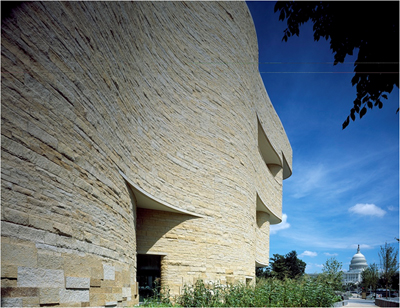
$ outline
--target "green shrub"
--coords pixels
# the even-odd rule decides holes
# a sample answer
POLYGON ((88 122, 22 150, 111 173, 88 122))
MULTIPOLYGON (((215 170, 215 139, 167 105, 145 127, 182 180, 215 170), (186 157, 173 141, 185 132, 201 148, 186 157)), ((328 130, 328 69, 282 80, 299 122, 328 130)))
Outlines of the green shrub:
MULTIPOLYGON (((217 284, 206 284, 200 279, 192 286, 185 285, 183 289, 183 294, 176 298, 176 304, 185 307, 331 307, 336 302, 341 300, 340 297, 336 296, 333 289, 330 284, 310 278, 305 278, 297 280, 290 279, 280 280, 273 278, 259 279, 255 286, 242 284, 241 283, 225 286, 217 284)), ((163 292, 157 297, 143 304, 146 306, 158 307, 163 306, 173 306, 169 299, 169 294, 163 292)))

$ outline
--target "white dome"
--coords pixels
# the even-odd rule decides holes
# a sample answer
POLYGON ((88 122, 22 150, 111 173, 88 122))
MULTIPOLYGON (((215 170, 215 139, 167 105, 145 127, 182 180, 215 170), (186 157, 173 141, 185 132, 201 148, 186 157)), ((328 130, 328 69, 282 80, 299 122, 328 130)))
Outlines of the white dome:
POLYGON ((358 270, 362 270, 368 267, 368 265, 365 256, 362 254, 361 254, 359 246, 358 247, 357 252, 353 257, 350 264, 350 271, 358 270))

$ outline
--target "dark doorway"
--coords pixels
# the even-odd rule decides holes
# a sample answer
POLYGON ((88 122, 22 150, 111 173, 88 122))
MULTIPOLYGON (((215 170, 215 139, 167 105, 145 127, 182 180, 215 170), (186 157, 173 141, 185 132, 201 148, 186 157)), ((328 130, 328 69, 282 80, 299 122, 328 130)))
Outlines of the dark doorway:
POLYGON ((162 256, 158 255, 137 254, 137 281, 139 284, 139 302, 143 301, 143 299, 159 294, 159 291, 161 283, 161 260, 162 256))

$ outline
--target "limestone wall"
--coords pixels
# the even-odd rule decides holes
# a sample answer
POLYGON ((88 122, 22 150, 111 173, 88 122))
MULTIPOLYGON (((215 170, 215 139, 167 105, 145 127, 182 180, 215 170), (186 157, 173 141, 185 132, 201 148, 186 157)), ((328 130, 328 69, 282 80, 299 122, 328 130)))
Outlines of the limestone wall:
POLYGON ((285 132, 264 88, 258 69, 258 50, 254 26, 246 4, 242 2, 30 2, 18 6, 2 24, 2 193, 2 304, 10 306, 33 306, 57 304, 64 306, 132 305, 139 301, 136 276, 136 254, 162 254, 162 283, 170 288, 172 296, 179 293, 183 285, 199 279, 229 283, 254 277, 256 261, 268 263, 269 224, 278 222, 281 216, 283 175, 290 173, 292 154, 285 132), (258 121, 284 168, 273 176, 258 148, 258 121), (258 214, 257 195, 263 202, 262 214, 258 214))

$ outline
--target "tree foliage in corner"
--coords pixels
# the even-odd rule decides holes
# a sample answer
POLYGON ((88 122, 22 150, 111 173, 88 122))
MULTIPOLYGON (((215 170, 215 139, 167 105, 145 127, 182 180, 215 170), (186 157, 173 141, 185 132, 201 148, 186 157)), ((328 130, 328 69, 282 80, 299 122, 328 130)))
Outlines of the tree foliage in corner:
POLYGON ((381 279, 385 286, 386 292, 386 297, 388 296, 387 291, 393 282, 391 277, 395 276, 399 268, 397 257, 398 253, 397 249, 393 246, 385 242, 385 246, 381 246, 379 253, 381 272, 381 279))
POLYGON ((357 94, 349 115, 342 125, 343 129, 349 125, 350 118, 354 121, 357 113, 361 119, 367 113, 367 107, 371 109, 375 106, 382 108, 382 98, 387 99, 387 94, 391 93, 394 86, 399 87, 399 1, 350 2, 338 1, 311 2, 307 1, 279 1, 275 4, 274 11, 279 11, 279 20, 287 20, 287 27, 284 31, 283 40, 287 41, 290 36, 299 35, 299 26, 310 20, 313 22, 314 40, 318 41, 321 37, 330 40, 330 47, 334 55, 334 65, 344 62, 346 55, 353 55, 354 49, 358 49, 358 57, 354 65, 355 74, 351 81, 352 85, 356 86, 357 94))

